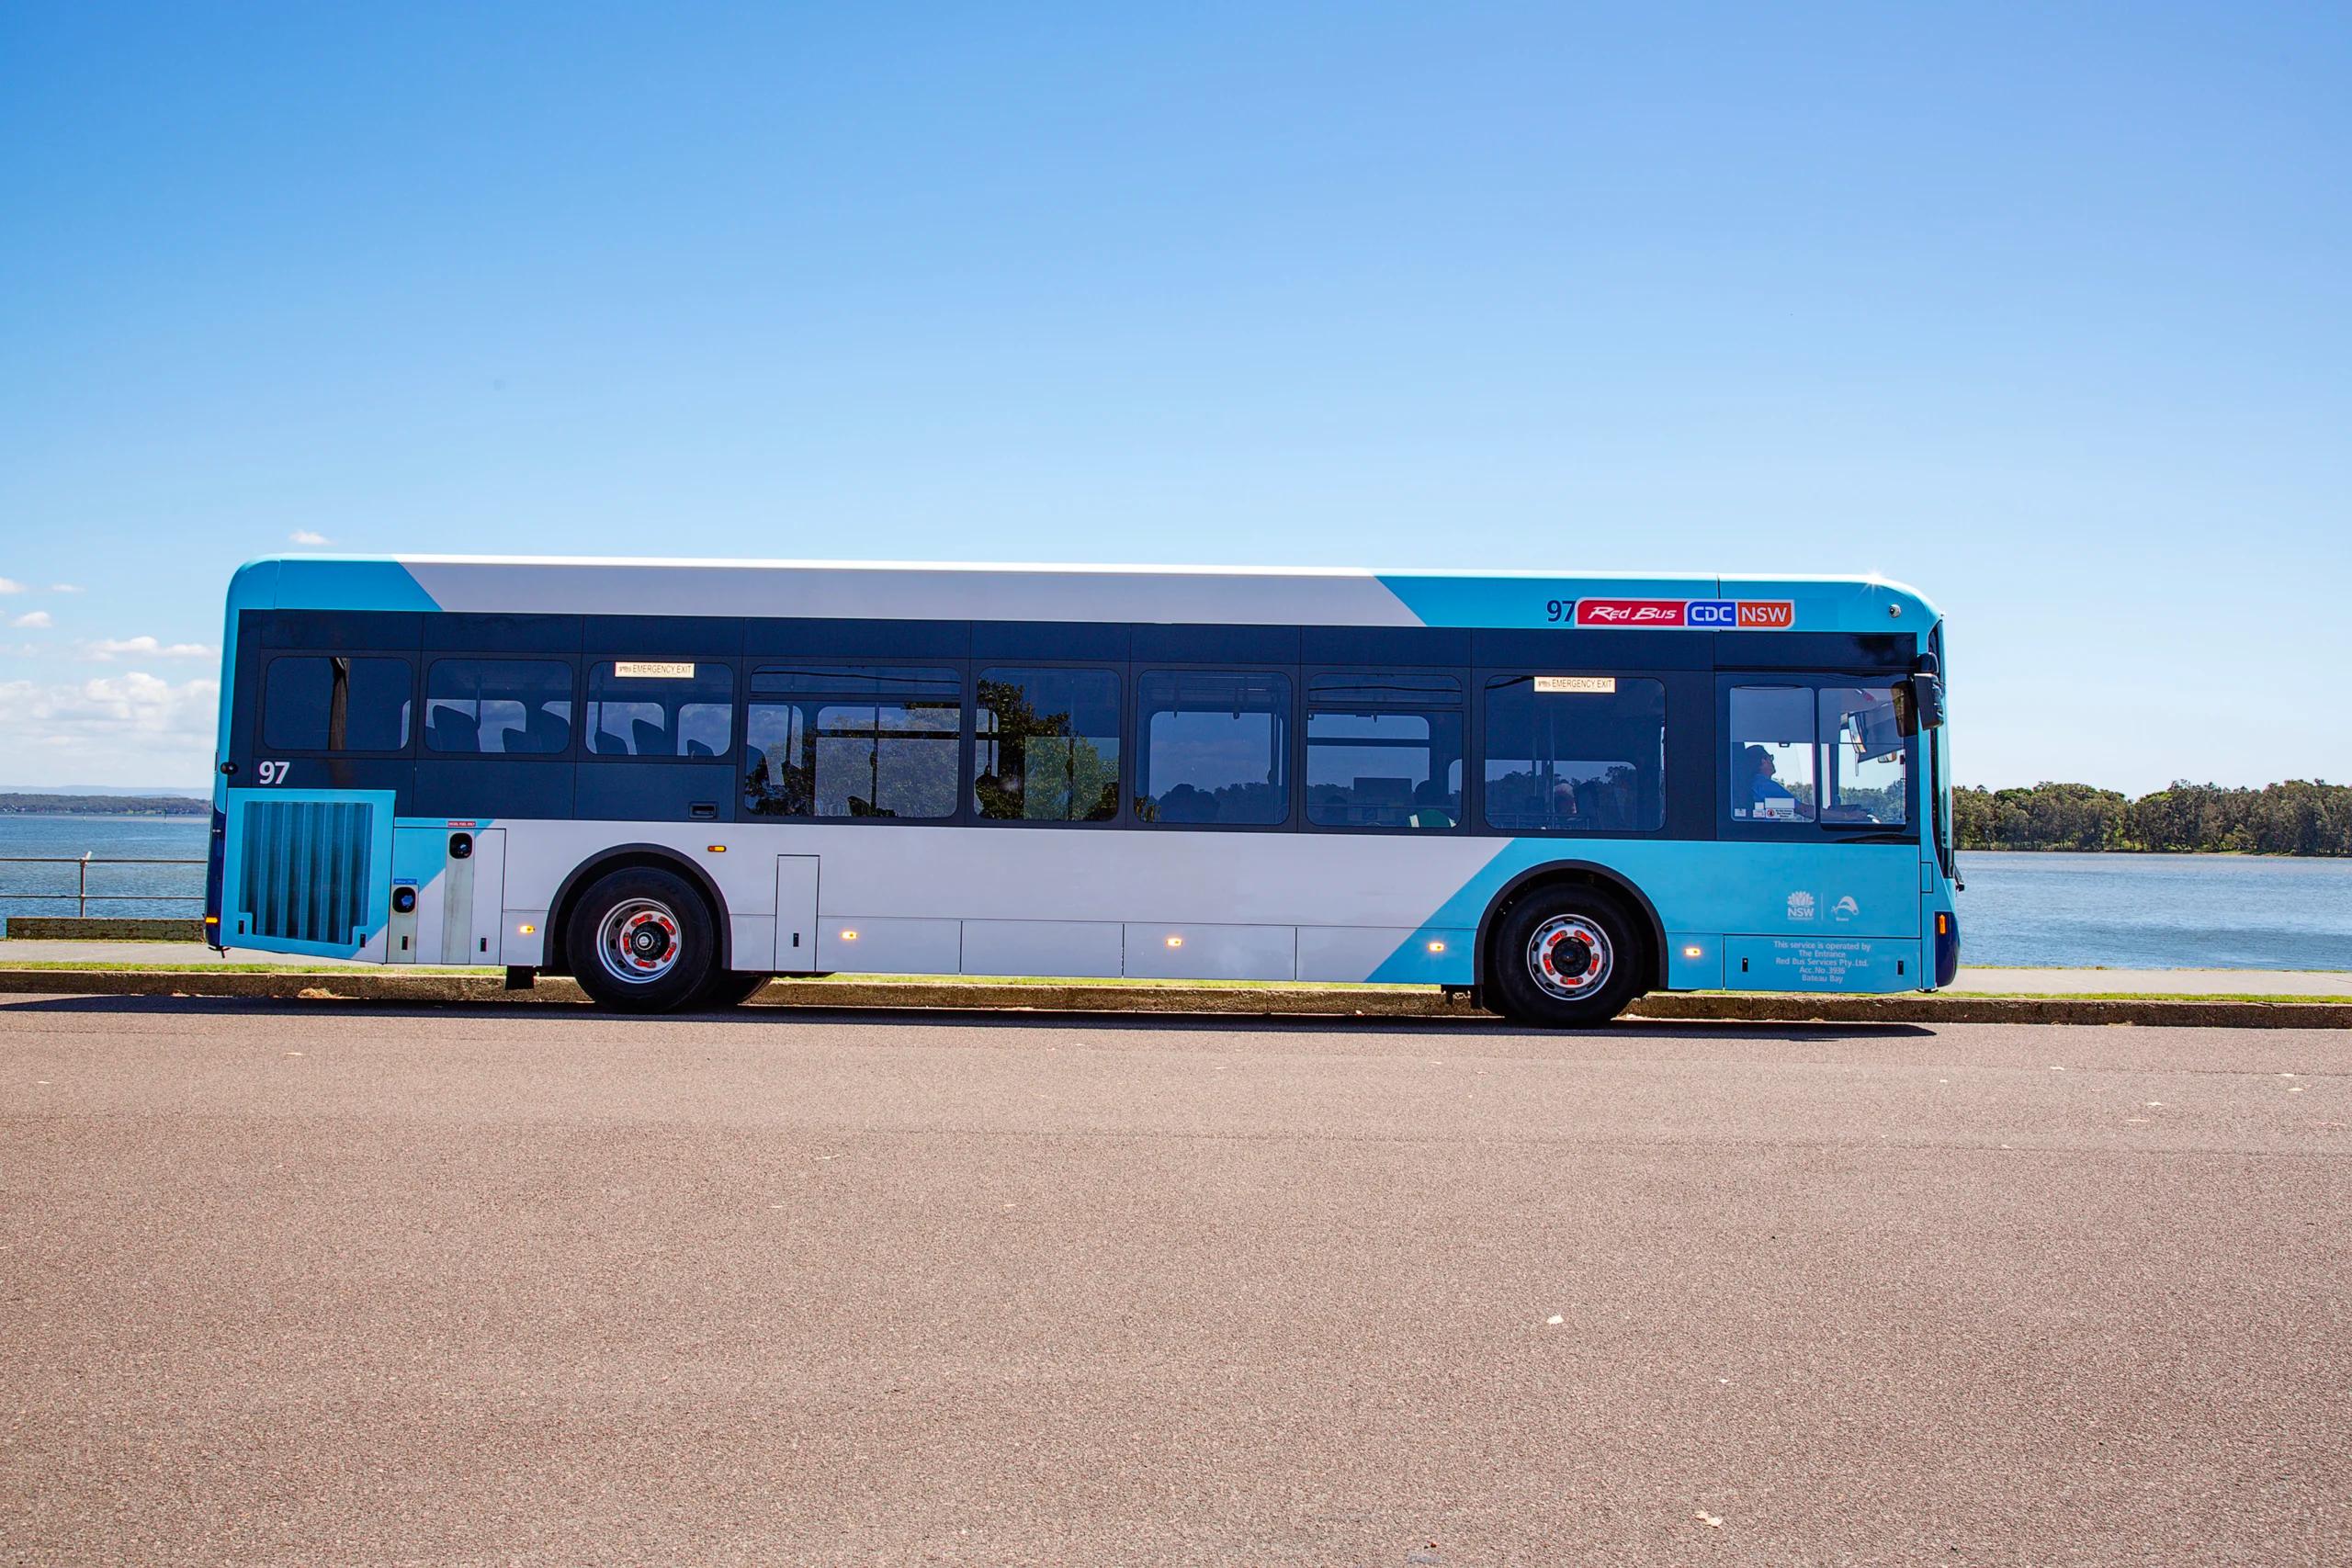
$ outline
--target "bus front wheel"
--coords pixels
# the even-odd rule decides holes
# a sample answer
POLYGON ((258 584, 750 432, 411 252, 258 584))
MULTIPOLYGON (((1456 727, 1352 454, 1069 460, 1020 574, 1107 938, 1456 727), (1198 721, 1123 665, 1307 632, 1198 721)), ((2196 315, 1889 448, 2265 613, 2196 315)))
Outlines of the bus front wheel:
POLYGON ((618 1010, 665 1013, 689 1005, 702 993, 718 965, 715 922, 700 894, 681 877, 659 869, 639 866, 621 869, 598 879, 582 897, 570 917, 564 941, 572 975, 593 1001, 618 1010))
POLYGON ((1640 995, 1644 951, 1634 922, 1616 901, 1589 888, 1573 886, 1540 890, 1512 905, 1497 926, 1492 949, 1495 999, 1501 1012, 1521 1021, 1548 1027, 1589 1027, 1607 1023, 1640 995))

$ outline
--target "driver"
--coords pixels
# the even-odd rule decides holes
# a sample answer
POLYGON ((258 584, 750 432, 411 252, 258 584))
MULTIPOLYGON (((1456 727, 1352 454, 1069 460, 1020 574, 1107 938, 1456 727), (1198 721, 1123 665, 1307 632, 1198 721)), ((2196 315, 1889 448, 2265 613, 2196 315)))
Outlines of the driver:
MULTIPOLYGON (((1752 744, 1746 747, 1744 753, 1749 773, 1749 794, 1752 806, 1760 806, 1769 801, 1787 800, 1794 803, 1795 815, 1807 815, 1804 807, 1776 777, 1776 764, 1770 751, 1763 745, 1752 744)), ((1760 809, 1753 814, 1759 817, 1769 815, 1760 809)))

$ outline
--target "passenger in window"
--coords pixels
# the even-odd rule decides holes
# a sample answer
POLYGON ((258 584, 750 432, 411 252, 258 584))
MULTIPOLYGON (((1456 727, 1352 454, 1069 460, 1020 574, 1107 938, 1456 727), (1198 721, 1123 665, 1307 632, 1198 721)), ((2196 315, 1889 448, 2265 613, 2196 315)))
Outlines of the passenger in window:
POLYGON ((1802 802, 1776 779, 1776 764, 1769 750, 1761 745, 1751 744, 1746 748, 1745 755, 1749 773, 1749 797, 1755 816, 1760 818, 1802 817, 1808 815, 1802 802))

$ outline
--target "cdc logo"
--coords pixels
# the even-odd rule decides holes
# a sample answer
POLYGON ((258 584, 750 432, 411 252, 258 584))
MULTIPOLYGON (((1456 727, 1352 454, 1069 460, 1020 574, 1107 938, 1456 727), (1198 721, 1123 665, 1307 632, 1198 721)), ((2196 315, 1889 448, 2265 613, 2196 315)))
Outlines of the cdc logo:
POLYGON ((1686 623, 1689 626, 1731 628, 1737 626, 1737 603, 1730 601, 1694 601, 1687 604, 1686 623))

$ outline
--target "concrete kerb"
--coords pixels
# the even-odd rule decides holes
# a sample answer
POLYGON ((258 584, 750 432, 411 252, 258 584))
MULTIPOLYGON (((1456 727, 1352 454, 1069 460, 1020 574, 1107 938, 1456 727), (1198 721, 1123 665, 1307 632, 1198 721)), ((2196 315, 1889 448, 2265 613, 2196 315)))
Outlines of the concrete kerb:
MULTIPOLYGON (((1489 1016, 1438 991, 1399 987, 1349 988, 1091 986, 945 981, 786 980, 770 984, 749 1006, 777 1009, 999 1010, 1459 1019, 1489 1016)), ((2352 1002, 2271 1003, 2188 998, 2178 1000, 1951 997, 1917 993, 1889 996, 1652 995, 1627 1013, 1637 1019, 1769 1023, 2018 1023, 2352 1030, 2352 1002)), ((0 994, 232 998, 435 1004, 581 1005, 585 997, 569 978, 543 977, 529 990, 507 991, 500 976, 327 971, 225 972, 0 968, 0 994)))

